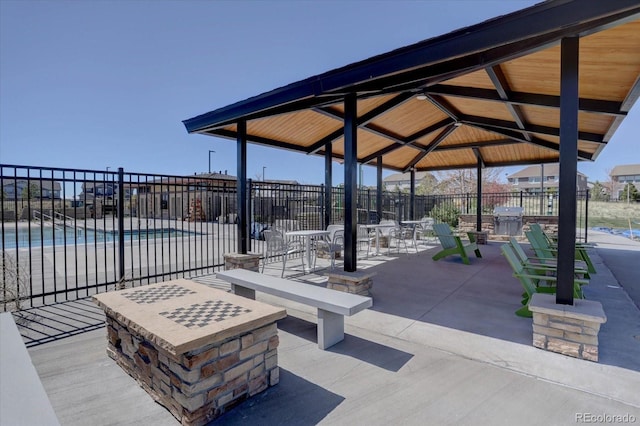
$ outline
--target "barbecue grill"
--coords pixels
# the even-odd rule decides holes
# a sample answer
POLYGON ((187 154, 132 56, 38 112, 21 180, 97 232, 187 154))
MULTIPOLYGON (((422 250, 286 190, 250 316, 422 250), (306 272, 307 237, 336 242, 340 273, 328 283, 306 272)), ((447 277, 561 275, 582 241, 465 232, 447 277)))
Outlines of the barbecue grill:
POLYGON ((522 228, 523 207, 496 207, 494 210, 494 231, 496 235, 504 235, 513 236, 520 235, 522 228))

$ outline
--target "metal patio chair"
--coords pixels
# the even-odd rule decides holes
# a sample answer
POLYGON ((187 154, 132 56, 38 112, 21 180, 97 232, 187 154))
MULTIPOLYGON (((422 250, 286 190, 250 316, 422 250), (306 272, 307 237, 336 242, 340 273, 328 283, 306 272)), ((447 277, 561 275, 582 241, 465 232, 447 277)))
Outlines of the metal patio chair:
MULTIPOLYGON (((262 231, 265 238, 265 252, 261 272, 264 273, 264 269, 267 262, 280 257, 282 258, 282 268, 281 277, 283 277, 288 257, 293 254, 304 252, 304 247, 300 242, 295 240, 287 241, 282 232, 272 229, 262 231)), ((301 257, 303 271, 304 269, 304 254, 301 257)))

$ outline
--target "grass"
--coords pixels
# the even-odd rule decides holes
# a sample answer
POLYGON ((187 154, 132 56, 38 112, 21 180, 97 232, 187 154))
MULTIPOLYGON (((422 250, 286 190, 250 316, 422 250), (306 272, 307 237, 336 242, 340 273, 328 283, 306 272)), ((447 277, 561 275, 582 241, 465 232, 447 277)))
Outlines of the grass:
MULTIPOLYGON (((589 206, 588 227, 604 227, 628 229, 631 221, 631 227, 635 229, 640 229, 640 203, 606 202, 590 201, 589 206)), ((583 212, 584 208, 577 207, 579 212, 583 212)), ((584 216, 581 220, 584 221, 584 216)))

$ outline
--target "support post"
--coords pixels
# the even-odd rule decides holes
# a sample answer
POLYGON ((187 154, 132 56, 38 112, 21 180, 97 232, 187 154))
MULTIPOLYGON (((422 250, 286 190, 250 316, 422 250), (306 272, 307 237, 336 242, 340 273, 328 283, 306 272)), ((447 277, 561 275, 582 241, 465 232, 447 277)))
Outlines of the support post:
POLYGON ((579 37, 568 37, 561 40, 560 133, 559 197, 558 230, 558 261, 556 304, 573 305, 574 258, 575 254, 576 222, 576 191, 578 123, 579 43, 579 37))
POLYGON ((588 188, 585 193, 585 210, 584 237, 584 243, 588 243, 588 227, 589 219, 588 215, 589 209, 589 204, 590 192, 588 188))
POLYGON ((476 231, 481 233, 482 229, 482 162, 481 158, 478 158, 477 167, 477 188, 476 223, 476 231))
POLYGON ((377 170, 376 191, 376 200, 377 218, 378 222, 382 220, 383 209, 382 200, 383 181, 382 180, 382 156, 377 157, 377 165, 376 172, 377 170))
POLYGON ((409 217, 410 221, 415 219, 415 214, 414 216, 415 210, 415 170, 413 167, 410 171, 410 189, 409 212, 409 217))
POLYGON ((540 196, 540 216, 544 215, 544 198, 545 200, 544 191, 544 164, 541 163, 541 175, 540 196))
POLYGON ((344 169, 345 177, 344 181, 345 189, 345 231, 344 252, 345 256, 344 263, 344 270, 348 272, 354 272, 357 268, 356 262, 357 236, 357 141, 357 101, 355 93, 351 93, 345 96, 344 102, 345 106, 344 125, 344 137, 345 165, 344 169))
POLYGON ((330 142, 325 145, 325 181, 324 192, 325 190, 324 199, 324 229, 331 224, 332 218, 332 143, 330 142))
POLYGON ((247 227, 248 229, 247 220, 248 211, 247 206, 247 182, 246 177, 247 173, 246 166, 247 144, 246 135, 246 121, 242 120, 237 123, 237 194, 238 222, 237 226, 238 236, 238 245, 237 249, 239 254, 247 254, 247 242, 248 238, 247 227))

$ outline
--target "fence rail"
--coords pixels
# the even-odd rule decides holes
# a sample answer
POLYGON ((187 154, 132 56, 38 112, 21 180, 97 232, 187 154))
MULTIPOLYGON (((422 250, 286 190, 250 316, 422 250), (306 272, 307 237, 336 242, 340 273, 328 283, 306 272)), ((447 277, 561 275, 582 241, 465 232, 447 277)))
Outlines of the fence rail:
MULTIPOLYGON (((0 165, 0 182, 2 186, 0 221, 2 260, 0 305, 3 310, 39 306, 88 296, 113 289, 141 285, 176 278, 209 274, 223 267, 225 253, 237 251, 237 198, 235 177, 223 175, 176 176, 127 172, 121 169, 108 171, 0 165)), ((268 227, 326 228, 325 206, 330 205, 330 223, 344 223, 344 188, 331 188, 331 201, 326 203, 324 186, 249 181, 251 225, 250 252, 263 253, 262 230, 268 227)), ((376 190, 364 188, 357 191, 358 223, 370 223, 385 219, 407 220, 428 216, 455 225, 460 214, 476 214, 477 198, 474 194, 439 195, 416 195, 413 201, 408 193, 383 191, 379 207, 376 190)), ((498 206, 520 206, 528 214, 557 216, 557 198, 555 194, 500 193, 482 195, 483 212, 489 214, 498 206)), ((588 194, 580 194, 579 224, 586 226, 588 194)))

